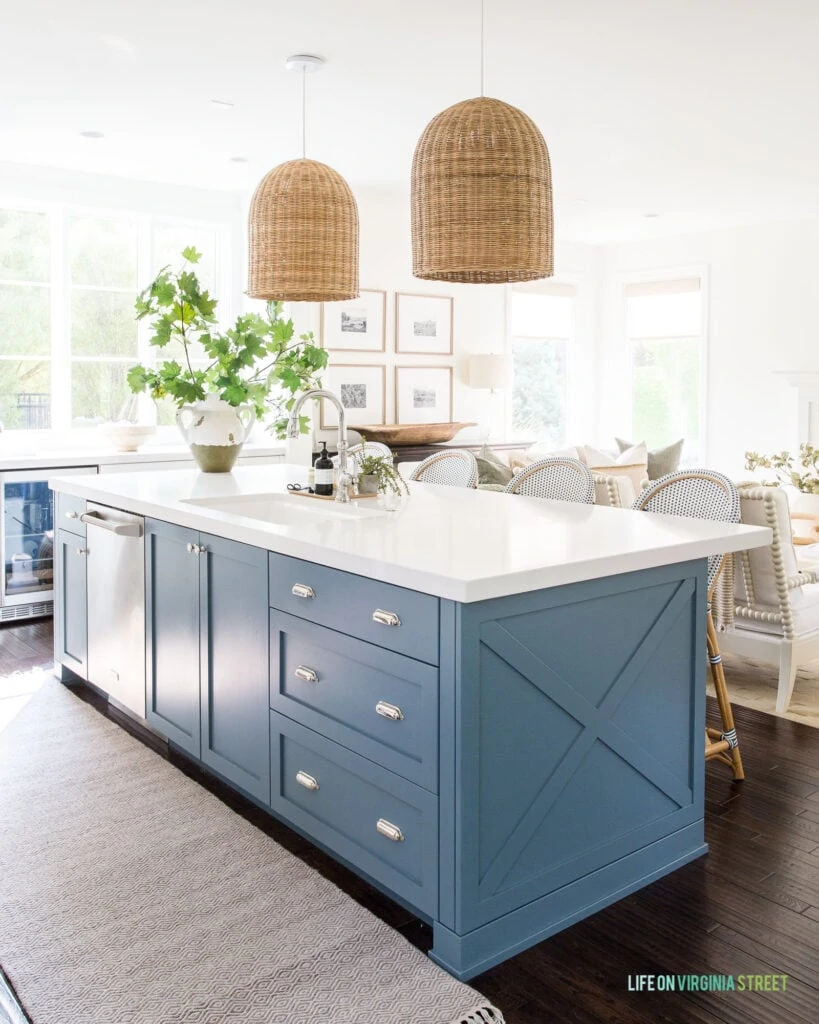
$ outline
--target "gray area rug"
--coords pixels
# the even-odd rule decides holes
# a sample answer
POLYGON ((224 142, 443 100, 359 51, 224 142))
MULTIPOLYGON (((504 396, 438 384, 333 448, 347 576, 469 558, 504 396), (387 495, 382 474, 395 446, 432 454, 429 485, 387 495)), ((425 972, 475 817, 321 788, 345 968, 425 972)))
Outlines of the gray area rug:
POLYGON ((52 680, 41 689, 0 736, 0 962, 33 1024, 392 1024, 502 1024, 503 1016, 471 988, 453 979, 386 925, 166 762, 52 680))

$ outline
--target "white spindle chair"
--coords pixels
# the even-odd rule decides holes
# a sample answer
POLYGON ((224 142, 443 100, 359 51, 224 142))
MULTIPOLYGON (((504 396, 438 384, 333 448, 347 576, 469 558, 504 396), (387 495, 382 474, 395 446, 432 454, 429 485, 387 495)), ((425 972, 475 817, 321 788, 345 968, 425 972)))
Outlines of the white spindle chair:
MULTIPOLYGON (((692 469, 670 473, 651 483, 635 501, 634 509, 663 514, 736 523, 740 522, 740 500, 736 487, 728 478, 717 472, 705 469, 692 469)), ((708 656, 722 724, 722 730, 706 728, 705 753, 706 761, 714 758, 732 766, 734 780, 744 779, 744 770, 715 627, 711 609, 711 601, 724 559, 721 554, 708 558, 708 602, 706 622, 708 656)))
POLYGON ((728 579, 719 589, 723 591, 720 611, 723 615, 721 642, 724 650, 778 665, 777 712, 787 712, 799 666, 819 656, 819 569, 800 569, 792 539, 791 517, 787 496, 779 487, 768 488, 751 483, 739 485, 742 523, 771 527, 774 539, 769 547, 754 549, 734 556, 734 581, 728 593, 728 579))
POLYGON ((478 464, 471 451, 454 449, 450 451, 436 452, 424 459, 412 472, 410 480, 424 483, 475 488, 478 481, 478 464))
POLYGON ((594 480, 590 470, 578 460, 561 456, 550 456, 532 463, 513 477, 505 489, 505 493, 535 497, 540 499, 570 501, 593 504, 595 496, 594 480))

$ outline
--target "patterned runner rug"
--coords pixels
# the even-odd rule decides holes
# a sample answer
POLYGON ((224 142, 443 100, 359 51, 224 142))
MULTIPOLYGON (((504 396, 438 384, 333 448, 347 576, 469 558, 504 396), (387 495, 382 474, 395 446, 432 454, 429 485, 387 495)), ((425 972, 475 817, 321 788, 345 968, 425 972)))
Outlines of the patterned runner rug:
POLYGON ((33 1024, 401 1024, 503 1024, 503 1016, 473 989, 450 977, 385 924, 146 747, 52 680, 41 689, 0 735, 0 964, 33 1024))

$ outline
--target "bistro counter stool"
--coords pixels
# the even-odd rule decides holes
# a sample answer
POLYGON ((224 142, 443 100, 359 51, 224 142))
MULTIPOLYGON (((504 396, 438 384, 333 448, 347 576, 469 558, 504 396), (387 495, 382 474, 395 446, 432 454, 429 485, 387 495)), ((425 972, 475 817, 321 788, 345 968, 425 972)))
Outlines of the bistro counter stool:
POLYGON ((475 488, 478 481, 478 464, 471 451, 455 449, 451 451, 433 453, 422 461, 411 474, 410 480, 425 483, 475 488))
POLYGON ((572 501, 593 504, 595 497, 595 489, 594 480, 589 469, 578 460, 567 457, 551 456, 535 461, 514 476, 503 493, 524 495, 546 500, 572 501))
MULTIPOLYGON (((632 508, 656 513, 737 523, 740 523, 740 503, 737 489, 728 478, 717 472, 705 469, 692 469, 670 473, 653 482, 637 499, 632 508)), ((744 776, 742 761, 711 608, 712 596, 723 565, 724 555, 715 555, 708 559, 707 651, 723 729, 706 728, 705 760, 716 759, 731 766, 735 780, 742 780, 744 776)))

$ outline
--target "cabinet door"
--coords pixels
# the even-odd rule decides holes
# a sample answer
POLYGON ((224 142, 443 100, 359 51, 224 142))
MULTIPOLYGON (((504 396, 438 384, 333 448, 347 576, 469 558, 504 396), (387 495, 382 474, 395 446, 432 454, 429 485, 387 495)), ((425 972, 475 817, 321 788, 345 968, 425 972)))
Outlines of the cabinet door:
POLYGON ((85 537, 58 529, 55 556, 55 660, 64 665, 83 678, 87 676, 87 554, 85 537))
POLYGON ((145 586, 146 608, 146 675, 147 721, 172 741, 194 756, 200 756, 199 652, 200 648, 199 603, 200 559, 197 554, 198 532, 149 519, 146 523, 145 542, 146 575, 145 586))
POLYGON ((257 799, 269 803, 268 646, 268 593, 266 552, 240 543, 202 534, 201 581, 201 645, 202 761, 257 799))

